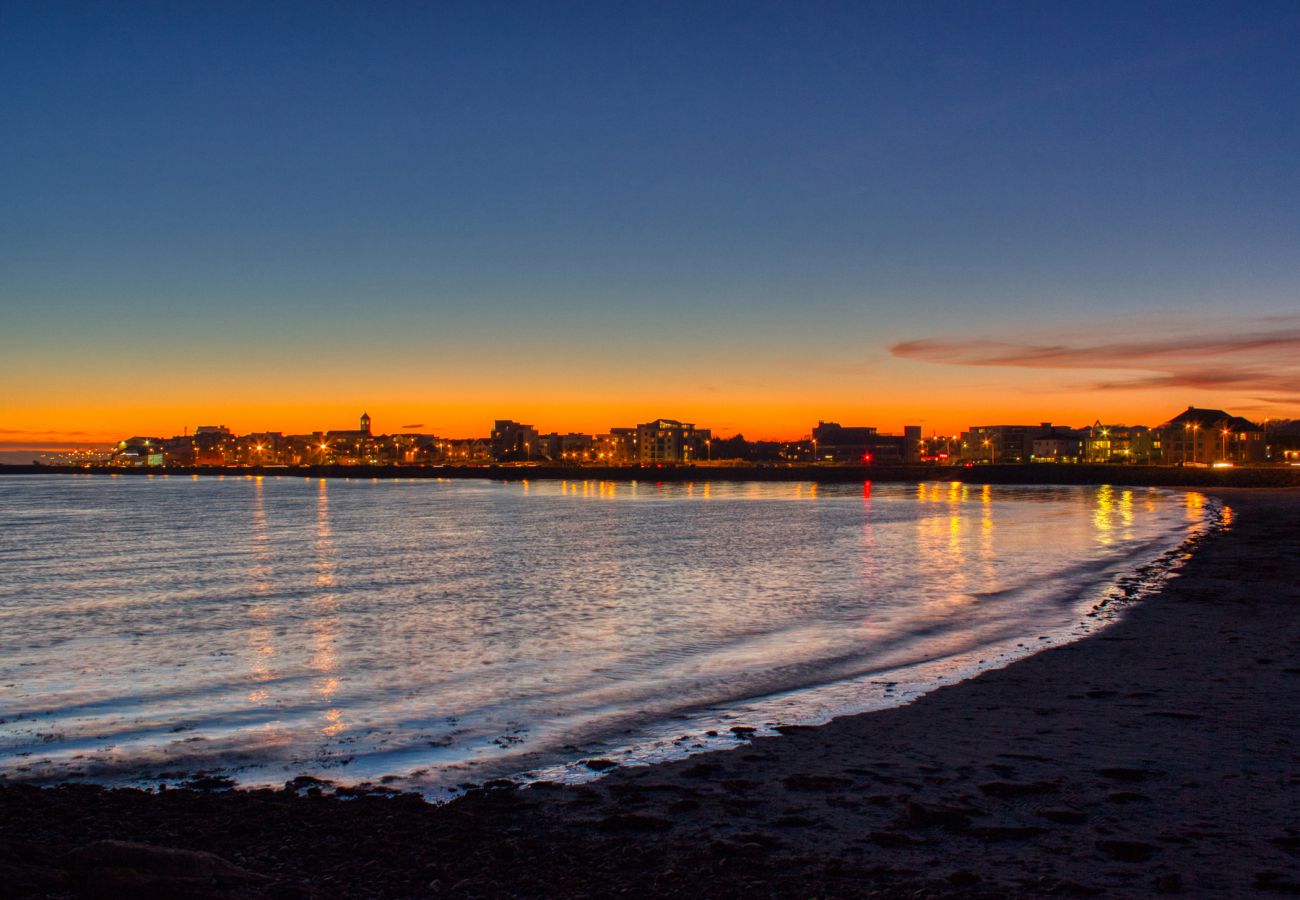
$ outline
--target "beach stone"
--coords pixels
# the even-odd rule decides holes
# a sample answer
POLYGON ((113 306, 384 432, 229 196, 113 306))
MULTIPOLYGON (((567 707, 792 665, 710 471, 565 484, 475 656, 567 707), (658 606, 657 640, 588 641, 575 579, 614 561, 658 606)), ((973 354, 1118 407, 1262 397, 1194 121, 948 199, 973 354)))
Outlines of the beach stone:
POLYGON ((983 783, 978 786, 980 791, 988 796, 1000 798, 1010 798, 1040 795, 1059 792, 1059 784, 1045 781, 1022 782, 998 781, 983 783))
POLYGON ((939 806, 929 806, 915 802, 908 802, 904 818, 905 826, 925 828, 932 827, 942 827, 958 829, 966 828, 969 824, 971 813, 976 811, 962 808, 939 806))
POLYGON ((1097 774, 1112 780, 1128 782, 1140 782, 1165 775, 1165 772, 1134 767, 1110 767, 1097 770, 1097 774))
POLYGON ((795 774, 783 778, 783 784, 788 790, 803 791, 820 791, 841 790, 852 785, 852 780, 838 776, 795 774))
POLYGON ((1266 871, 1257 873, 1255 877, 1253 887, 1258 890, 1268 891, 1272 893, 1283 894, 1300 894, 1300 881, 1289 879, 1278 872, 1266 871))
POLYGON ((1038 826, 1006 826, 990 825, 988 826, 972 826, 966 830, 966 834, 984 841, 1000 841, 1023 840, 1043 834, 1045 829, 1038 826))
POLYGON ((66 862, 75 882, 86 895, 107 897, 128 895, 194 898, 257 896, 270 880, 208 852, 112 840, 100 840, 72 851, 67 855, 66 862))
POLYGON ((661 817, 632 813, 607 815, 599 823, 598 827, 603 831, 609 832, 630 831, 655 832, 669 830, 672 826, 671 821, 661 817))
POLYGON ((1157 893, 1168 894, 1182 893, 1184 887, 1181 875, 1174 872, 1168 873, 1163 873, 1154 879, 1153 886, 1157 893))
POLYGON ((1047 807, 1038 810, 1037 815, 1052 822, 1060 824, 1083 824, 1087 819, 1087 815, 1081 811, 1065 808, 1047 807))
POLYGON ((1104 840, 1097 843, 1097 849, 1110 858, 1123 862, 1145 862, 1155 855, 1159 848, 1146 842, 1131 840, 1104 840))
POLYGON ((876 845, 887 848, 894 848, 910 846, 918 842, 916 838, 897 832, 874 831, 868 835, 868 839, 876 845))

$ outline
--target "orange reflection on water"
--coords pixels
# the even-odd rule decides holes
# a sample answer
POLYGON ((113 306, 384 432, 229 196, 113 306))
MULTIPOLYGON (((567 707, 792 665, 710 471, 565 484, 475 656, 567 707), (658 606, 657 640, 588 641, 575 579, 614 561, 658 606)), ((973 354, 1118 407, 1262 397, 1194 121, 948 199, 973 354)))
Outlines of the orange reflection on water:
POLYGON ((921 516, 916 523, 916 554, 922 570, 927 573, 927 578, 937 589, 932 593, 928 593, 924 606, 927 611, 951 611, 970 602, 967 587, 970 575, 967 565, 966 535, 960 512, 963 496, 961 484, 922 483, 917 486, 917 497, 920 502, 931 504, 943 504, 949 508, 947 514, 921 516))
POLYGON ((334 736, 340 733, 346 729, 346 724, 342 721, 343 711, 338 708, 332 708, 325 711, 324 716, 325 721, 330 723, 321 728, 322 733, 327 736, 334 736))
POLYGON ((259 476, 254 483, 252 522, 252 548, 254 563, 250 568, 249 573, 252 580, 252 593, 261 597, 270 591, 270 557, 268 545, 269 538, 266 518, 262 480, 259 476))
POLYGON ((876 574, 875 549, 876 542, 872 512, 872 484, 869 480, 863 483, 863 541, 865 550, 863 556, 864 570, 865 576, 869 579, 876 574))
MULTIPOLYGON (((273 659, 276 655, 276 649, 273 640, 275 631, 269 626, 253 627, 249 632, 249 639, 252 656, 249 662, 250 675, 253 681, 264 682, 274 678, 273 659)), ((269 619, 270 612, 260 607, 255 607, 249 612, 252 618, 269 619)))
MULTIPOLYGON (((248 664, 250 678, 256 682, 268 682, 276 676, 274 659, 277 653, 274 641, 275 632, 269 623, 274 619, 274 610, 264 599, 248 606, 247 615, 252 625, 248 632, 248 648, 251 654, 248 664)), ((251 529, 253 561, 249 568, 251 595, 262 598, 269 592, 270 560, 262 484, 257 482, 254 487, 251 529)), ((258 688, 249 692, 249 702, 262 703, 269 697, 267 690, 258 688)))
POLYGON ((1204 519, 1204 510, 1207 500, 1205 495, 1195 492, 1185 492, 1184 497, 1184 503, 1185 513, 1190 532, 1195 532, 1204 519))
POLYGON ((316 554, 315 567, 317 571, 316 584, 322 587, 329 587, 335 585, 333 556, 332 531, 329 515, 328 484, 326 479, 320 479, 317 495, 316 540, 315 544, 316 554))
POLYGON ((1104 545, 1110 545, 1114 539, 1110 532, 1114 526, 1113 519, 1116 511, 1115 506, 1114 488, 1110 485, 1103 485, 1095 493, 1095 506, 1092 521, 1099 542, 1104 545))
MULTIPOLYGON (((340 689, 340 680, 334 673, 338 666, 337 641, 341 626, 337 614, 337 596, 332 592, 325 592, 313 598, 311 627, 312 635, 312 656, 308 664, 311 669, 323 676, 316 687, 317 693, 328 703, 340 689)), ((335 585, 335 552, 326 480, 322 479, 317 495, 316 549, 317 586, 330 587, 335 585)), ((341 709, 330 709, 323 714, 328 724, 321 729, 325 735, 335 735, 344 729, 341 709)))

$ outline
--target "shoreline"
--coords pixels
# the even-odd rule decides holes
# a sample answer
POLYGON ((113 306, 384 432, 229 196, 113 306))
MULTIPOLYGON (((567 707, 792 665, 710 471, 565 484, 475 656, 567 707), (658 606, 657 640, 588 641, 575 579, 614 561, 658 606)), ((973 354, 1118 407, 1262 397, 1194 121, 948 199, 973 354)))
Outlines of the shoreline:
POLYGON ((1175 577, 1104 630, 927 694, 904 706, 838 718, 823 726, 799 726, 725 750, 645 767, 614 769, 599 781, 579 786, 488 787, 438 807, 409 796, 332 799, 307 782, 292 791, 117 790, 0 786, 0 881, 16 896, 77 896, 118 889, 191 891, 190 896, 590 896, 741 895, 940 896, 1144 895, 1163 891, 1226 897, 1300 890, 1300 725, 1293 714, 1300 696, 1300 563, 1292 549, 1300 538, 1300 491, 1210 490, 1232 511, 1229 528, 1206 536, 1175 577), (172 850, 94 845, 105 838, 172 850))
POLYGON ((1004 485, 1112 485, 1129 487, 1216 488, 1273 488, 1300 487, 1300 466, 1245 466, 1219 469, 1203 467, 1033 463, 1010 465, 939 466, 929 465, 749 465, 695 464, 649 466, 463 465, 459 466, 323 465, 288 467, 172 467, 138 468, 0 464, 0 475, 63 475, 125 477, 198 477, 211 478, 276 477, 369 480, 418 479, 476 479, 500 481, 545 480, 679 482, 776 482, 809 481, 826 484, 871 482, 908 483, 936 481, 1004 485))

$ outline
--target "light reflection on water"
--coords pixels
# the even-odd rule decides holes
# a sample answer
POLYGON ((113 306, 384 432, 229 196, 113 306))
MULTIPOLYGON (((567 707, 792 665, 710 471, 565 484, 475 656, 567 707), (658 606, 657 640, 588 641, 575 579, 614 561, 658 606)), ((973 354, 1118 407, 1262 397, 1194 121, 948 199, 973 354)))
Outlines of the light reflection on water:
POLYGON ((8 777, 85 776, 118 783, 197 769, 229 771, 248 783, 276 783, 305 772, 352 783, 393 774, 422 789, 542 769, 596 754, 646 760, 710 742, 699 735, 728 725, 821 720, 838 712, 889 704, 992 661, 1071 637, 1105 585, 1174 546, 1206 520, 1205 498, 1129 488, 1007 488, 938 482, 910 486, 723 483, 332 481, 288 477, 220 479, 11 477, 0 483, 0 772, 8 777))

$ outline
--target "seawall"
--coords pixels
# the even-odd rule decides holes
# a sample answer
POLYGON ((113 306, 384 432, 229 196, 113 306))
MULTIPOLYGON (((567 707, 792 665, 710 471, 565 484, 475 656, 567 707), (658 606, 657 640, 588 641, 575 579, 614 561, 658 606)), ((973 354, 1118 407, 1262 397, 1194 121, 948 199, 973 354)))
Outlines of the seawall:
POLYGON ((131 468, 37 465, 0 465, 0 474, 57 474, 141 476, 276 476, 353 479, 468 478, 510 481, 541 479, 675 482, 810 481, 825 483, 955 481, 973 484, 1098 485, 1102 484, 1179 487, 1300 487, 1300 467, 1250 466, 1218 469, 1195 467, 1157 466, 1030 464, 1024 465, 930 466, 835 466, 813 465, 779 466, 718 466, 714 465, 618 466, 491 465, 462 466, 320 465, 293 467, 177 467, 131 468))

